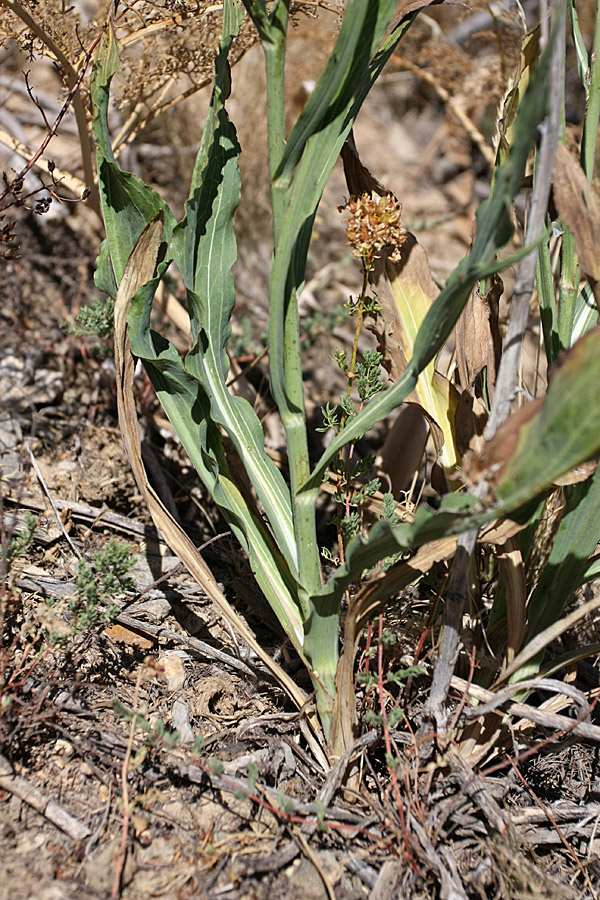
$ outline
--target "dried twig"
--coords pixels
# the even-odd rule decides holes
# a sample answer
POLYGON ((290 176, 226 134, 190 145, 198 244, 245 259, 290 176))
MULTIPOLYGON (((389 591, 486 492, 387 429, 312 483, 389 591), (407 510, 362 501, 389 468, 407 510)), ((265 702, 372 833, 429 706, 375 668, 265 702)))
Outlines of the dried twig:
POLYGON ((73 839, 79 841, 86 839, 91 833, 89 828, 74 817, 61 805, 47 796, 31 784, 24 778, 15 774, 10 763, 4 756, 0 755, 0 788, 13 794, 33 808, 73 839))
POLYGON ((123 811, 122 830, 119 856, 116 863, 111 896, 111 900, 116 900, 120 896, 122 875, 127 851, 127 844, 129 825, 129 798, 127 780, 137 721, 137 712, 139 700, 140 688, 146 672, 146 665, 141 665, 136 680, 134 692, 132 716, 126 750, 121 769, 121 787, 123 803, 123 811))
MULTIPOLYGON (((34 167, 42 171, 47 174, 51 174, 55 184, 59 183, 76 196, 81 197, 88 186, 82 180, 71 174, 56 167, 52 168, 49 164, 47 160, 38 156, 35 160, 34 167)), ((37 156, 37 152, 32 150, 16 138, 8 133, 4 129, 0 129, 0 142, 28 162, 32 160, 37 156)))
MULTIPOLYGON (((536 687, 552 689, 566 694, 569 690, 570 686, 548 679, 535 679, 512 686, 496 694, 476 685, 469 685, 463 679, 453 676, 451 680, 452 686, 467 692, 476 699, 483 701, 485 705, 465 710, 463 714, 468 718, 477 718, 487 712, 494 711, 501 705, 506 704, 506 712, 550 729, 559 730, 562 734, 566 731, 581 737, 600 743, 600 726, 581 721, 577 722, 570 718, 522 703, 510 702, 510 697, 523 687, 536 687)), ((589 706, 583 714, 589 714, 589 706)))
MULTIPOLYGON (((101 39, 101 35, 97 37, 85 55, 77 72, 51 37, 21 4, 18 0, 0 0, 0 5, 10 8, 46 46, 66 72, 70 90, 57 116, 49 128, 40 146, 27 163, 0 195, 1 204, 11 192, 14 185, 19 183, 38 161, 55 135, 65 115, 72 103, 75 113, 80 141, 85 180, 90 191, 94 184, 91 142, 88 126, 87 116, 79 90, 95 50, 101 39)), ((99 199, 92 195, 89 202, 99 215, 99 199)))
POLYGON ((82 559, 82 555, 70 537, 66 529, 57 507, 44 478, 33 452, 30 444, 27 444, 27 451, 30 457, 32 465, 42 488, 50 503, 59 526, 67 542, 78 559, 82 559))

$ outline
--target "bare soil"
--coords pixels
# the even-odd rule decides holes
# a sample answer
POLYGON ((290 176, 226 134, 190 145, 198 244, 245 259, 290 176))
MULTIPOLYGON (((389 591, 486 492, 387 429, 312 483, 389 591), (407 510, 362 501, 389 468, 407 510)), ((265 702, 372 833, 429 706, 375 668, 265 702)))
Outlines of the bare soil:
MULTIPOLYGON (((375 694, 358 697, 365 715, 350 786, 326 770, 307 742, 301 718, 184 572, 153 527, 125 460, 117 424, 113 360, 96 352, 92 339, 68 334, 62 326, 97 295, 92 279, 102 228, 83 203, 53 218, 18 212, 19 254, 3 263, 0 359, 0 513, 5 546, 32 511, 38 527, 34 541, 9 574, 4 599, 0 706, 0 900, 66 900, 72 898, 301 900, 423 898, 594 898, 600 890, 600 782, 596 746, 529 725, 481 761, 481 782, 417 745, 415 735, 430 675, 414 679, 402 693, 403 718, 391 733, 401 764, 391 777, 380 730, 365 713, 377 711, 375 694), (130 543, 136 561, 118 622, 75 632, 63 599, 73 592, 77 561, 107 547, 110 537, 130 543), (131 729, 131 710, 148 723, 149 732, 131 729), (51 647, 47 634, 63 631, 70 639, 51 647), (488 810, 501 810, 500 825, 488 810)), ((490 170, 478 147, 434 89, 396 62, 383 77, 355 130, 363 162, 403 200, 405 220, 427 249, 434 274, 441 283, 468 249, 476 206, 488 189, 490 170)), ((200 546, 228 596, 264 644, 303 685, 305 676, 252 582, 247 565, 223 525, 141 375, 136 386, 146 468, 156 489, 200 546)), ((308 338, 306 389, 311 413, 340 394, 342 383, 329 359, 333 347, 350 343, 353 323, 333 315, 361 282, 345 241, 343 220, 336 209, 348 195, 339 165, 324 195, 311 256, 310 282, 301 304, 308 338)), ((240 294, 236 354, 256 353, 266 324, 265 281, 269 250, 261 181, 262 130, 255 100, 244 93, 246 83, 260 89, 256 47, 234 69, 233 115, 239 117, 243 169, 250 183, 239 218, 240 258, 235 272, 240 294)), ((501 100, 501 72, 515 57, 514 21, 507 19, 503 35, 446 39, 433 67, 437 77, 452 74, 452 95, 483 135, 501 100)), ((389 666, 409 662, 423 631, 436 585, 426 584, 395 601, 387 624, 399 635, 389 666)), ((469 17, 445 14, 416 24, 406 56, 418 61, 438 47, 437 29, 450 33, 469 17)), ((328 44, 315 45, 315 34, 298 32, 291 66, 295 83, 313 77, 328 44)), ((150 170, 175 205, 181 201, 148 137, 137 166, 150 170)), ((591 661, 577 676, 585 690, 598 684, 599 669, 591 661)), ((206 100, 197 97, 180 121, 194 121, 206 100)), ((266 427, 274 452, 282 442, 276 423, 266 427)), ((168 145, 169 127, 152 133, 158 149, 168 145)), ((428 638, 424 658, 427 665, 434 656, 428 638)))

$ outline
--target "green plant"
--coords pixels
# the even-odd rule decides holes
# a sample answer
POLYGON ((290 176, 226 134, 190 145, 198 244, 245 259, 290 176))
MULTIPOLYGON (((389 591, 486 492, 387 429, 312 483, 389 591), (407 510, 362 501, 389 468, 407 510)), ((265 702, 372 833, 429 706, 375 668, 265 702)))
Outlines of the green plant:
MULTIPOLYGON (((446 477, 454 488, 459 461, 453 438, 453 394, 436 376, 434 360, 451 333, 475 287, 526 256, 548 238, 548 230, 529 234, 527 245, 501 260, 497 256, 513 236, 512 199, 519 193, 538 128, 547 114, 556 30, 530 73, 528 90, 521 92, 495 172, 491 194, 478 211, 474 243, 437 298, 428 301, 409 335, 406 364, 391 388, 382 391, 370 375, 380 363, 363 361, 365 386, 358 411, 351 402, 344 404, 344 428, 331 407, 325 410, 325 425, 338 431, 314 467, 310 465, 302 380, 301 338, 297 302, 303 283, 312 227, 323 189, 363 102, 393 51, 426 0, 396 19, 394 0, 350 0, 335 47, 319 83, 287 137, 284 124, 284 74, 289 1, 244 0, 243 7, 257 29, 264 53, 267 81, 269 163, 274 250, 269 280, 269 382, 287 437, 289 484, 265 452, 261 424, 247 401, 229 392, 227 347, 236 293, 231 271, 236 255, 233 221, 240 195, 237 135, 225 109, 232 77, 227 57, 243 16, 237 0, 224 0, 222 40, 216 62, 212 96, 183 219, 178 223, 166 202, 138 178, 120 168, 112 152, 107 115, 111 80, 119 65, 119 49, 110 20, 95 62, 92 90, 99 184, 107 237, 98 259, 96 285, 115 299, 119 371, 126 371, 128 352, 123 323, 126 316, 132 354, 140 358, 166 412, 198 472, 247 555, 255 577, 309 673, 314 686, 319 718, 334 755, 352 740, 351 672, 356 636, 347 623, 359 626, 367 611, 416 574, 407 564, 394 565, 379 582, 362 588, 347 619, 344 657, 340 660, 340 603, 346 589, 366 570, 398 552, 423 548, 462 532, 472 534, 485 523, 507 517, 527 522, 555 480, 600 449, 600 413, 594 400, 599 366, 598 334, 586 334, 557 373, 544 402, 531 411, 530 421, 510 420, 510 440, 497 436, 492 455, 471 473, 477 488, 469 494, 463 487, 444 496, 438 511, 421 505, 412 521, 397 522, 390 513, 373 526, 366 540, 359 533, 348 541, 341 567, 323 584, 316 533, 316 497, 322 480, 348 447, 416 391, 423 407, 442 431, 446 477), (171 263, 176 264, 186 289, 193 344, 184 360, 167 340, 150 329, 151 302, 157 286, 171 263), (223 446, 225 432, 256 493, 256 503, 239 485, 223 446)), ((365 287, 380 255, 393 265, 404 258, 407 240, 392 199, 356 192, 354 204, 365 216, 370 244, 360 249, 365 287)), ((411 311, 410 293, 401 281, 399 287, 411 311)))
POLYGON ((46 601, 50 614, 47 623, 47 640, 52 645, 64 645, 76 635, 98 626, 108 624, 114 620, 121 610, 114 601, 134 586, 128 574, 134 562, 130 546, 119 542, 110 537, 106 549, 93 552, 91 564, 82 559, 77 561, 74 593, 66 599, 46 601), (57 612, 64 612, 68 620, 65 625, 57 616, 57 612))
POLYGON ((29 549, 35 537, 38 527, 36 518, 32 513, 28 512, 24 515, 23 527, 9 539, 5 554, 4 546, 0 545, 0 563, 3 567, 6 575, 8 575, 16 561, 25 556, 29 549))

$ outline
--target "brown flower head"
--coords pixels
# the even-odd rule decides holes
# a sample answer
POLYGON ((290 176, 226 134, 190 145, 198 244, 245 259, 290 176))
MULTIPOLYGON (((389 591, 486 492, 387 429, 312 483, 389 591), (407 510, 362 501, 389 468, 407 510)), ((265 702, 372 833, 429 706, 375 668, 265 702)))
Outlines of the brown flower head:
POLYGON ((346 205, 339 208, 340 212, 348 210, 347 229, 347 239, 353 250, 353 255, 367 262, 379 257, 384 248, 391 250, 388 257, 393 262, 399 262, 401 257, 400 247, 407 239, 407 233, 401 224, 402 204, 391 194, 380 196, 375 192, 352 196, 346 205))

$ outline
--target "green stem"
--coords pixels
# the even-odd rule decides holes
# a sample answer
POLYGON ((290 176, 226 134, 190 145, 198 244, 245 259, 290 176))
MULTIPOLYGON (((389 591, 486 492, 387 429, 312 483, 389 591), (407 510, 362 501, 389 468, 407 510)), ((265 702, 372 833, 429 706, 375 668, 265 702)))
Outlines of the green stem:
POLYGON ((557 337, 555 288, 549 244, 546 242, 539 247, 536 272, 538 296, 546 357, 549 366, 556 360, 559 351, 557 337))
POLYGON ((286 210, 286 192, 282 185, 277 183, 275 175, 280 165, 285 149, 285 60, 290 0, 280 0, 271 13, 269 28, 262 42, 265 59, 268 127, 268 146, 274 251, 276 252, 283 220, 286 210))
POLYGON ((600 66, 598 58, 600 54, 600 0, 597 0, 594 36, 589 69, 589 92, 583 130, 581 153, 581 162, 589 182, 593 180, 598 129, 600 118, 600 66))

